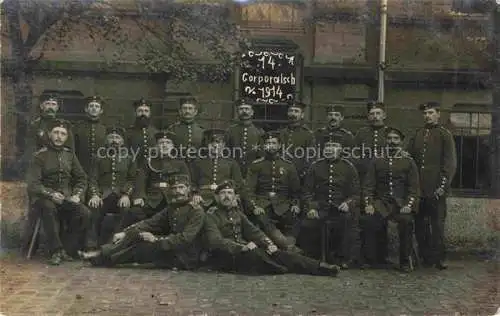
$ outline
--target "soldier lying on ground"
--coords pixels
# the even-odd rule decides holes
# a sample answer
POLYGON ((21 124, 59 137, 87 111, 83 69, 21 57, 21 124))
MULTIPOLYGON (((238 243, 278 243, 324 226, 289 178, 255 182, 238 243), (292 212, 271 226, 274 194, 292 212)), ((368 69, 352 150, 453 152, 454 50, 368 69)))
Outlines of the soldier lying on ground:
POLYGON ((205 227, 206 240, 210 249, 209 262, 214 268, 225 271, 265 273, 293 273, 336 276, 341 268, 337 266, 328 264, 291 252, 281 250, 259 229, 251 223, 249 219, 245 216, 241 207, 236 200, 235 184, 231 181, 226 181, 218 185, 216 192, 216 206, 211 207, 207 212, 205 227))
POLYGON ((187 175, 174 175, 169 178, 169 198, 170 202, 167 208, 150 218, 129 226, 125 230, 114 235, 113 242, 102 246, 98 251, 86 252, 80 252, 81 259, 88 260, 94 265, 104 265, 109 266, 128 263, 153 263, 165 268, 171 268, 192 269, 197 267, 200 255, 201 245, 199 234, 203 227, 205 215, 203 209, 191 202, 189 178, 187 175))

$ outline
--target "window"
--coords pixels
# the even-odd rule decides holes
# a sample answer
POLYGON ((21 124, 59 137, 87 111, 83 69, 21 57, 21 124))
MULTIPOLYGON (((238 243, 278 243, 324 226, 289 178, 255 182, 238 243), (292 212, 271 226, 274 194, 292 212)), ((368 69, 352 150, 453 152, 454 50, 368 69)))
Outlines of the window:
POLYGON ((244 5, 241 10, 241 19, 244 26, 255 28, 295 29, 300 29, 304 27, 304 4, 300 2, 281 3, 261 2, 244 5))
POLYGON ((287 124, 288 117, 287 116, 288 106, 279 104, 265 104, 261 105, 254 105, 254 120, 257 125, 262 128, 266 131, 279 129, 287 124))
POLYGON ((489 1, 485 0, 453 0, 452 9, 452 10, 456 12, 469 13, 486 13, 490 10, 490 6, 489 1))
POLYGON ((452 126, 452 130, 456 144, 457 154, 457 168, 455 176, 452 182, 452 187, 456 192, 470 193, 476 195, 480 193, 487 194, 491 186, 491 148, 490 143, 491 121, 491 113, 485 112, 464 112, 460 111, 455 111, 450 114, 450 119, 452 126))

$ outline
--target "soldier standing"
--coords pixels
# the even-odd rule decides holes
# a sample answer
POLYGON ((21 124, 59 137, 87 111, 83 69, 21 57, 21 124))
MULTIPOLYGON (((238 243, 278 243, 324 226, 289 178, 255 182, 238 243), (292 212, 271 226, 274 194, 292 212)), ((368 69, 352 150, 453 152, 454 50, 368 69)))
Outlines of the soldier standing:
POLYGON ((258 228, 252 224, 248 218, 244 215, 243 210, 237 201, 234 181, 226 181, 219 184, 215 191, 217 204, 207 211, 205 230, 206 236, 215 267, 222 270, 263 273, 294 273, 336 276, 339 271, 339 267, 315 260, 292 252, 282 251, 258 228))
POLYGON ((95 220, 95 231, 98 238, 98 246, 108 242, 115 229, 114 224, 109 227, 103 227, 103 221, 107 213, 112 213, 119 215, 128 209, 131 205, 130 197, 135 187, 135 182, 137 175, 137 170, 135 162, 132 156, 124 145, 125 133, 125 129, 115 126, 107 129, 107 147, 102 147, 97 152, 96 161, 90 174, 89 189, 90 200, 88 204, 91 208, 96 209, 94 218, 95 220))
POLYGON ((301 230, 301 235, 304 235, 304 246, 300 245, 302 249, 308 249, 317 258, 319 253, 318 248, 322 243, 321 239, 322 232, 328 240, 324 240, 327 247, 326 251, 330 251, 328 246, 333 244, 333 240, 340 240, 340 250, 337 254, 342 267, 347 269, 353 260, 358 259, 357 248, 353 246, 356 241, 355 236, 355 227, 359 218, 360 186, 357 171, 352 163, 346 159, 341 158, 342 148, 340 135, 332 139, 328 134, 323 141, 323 158, 313 163, 305 178, 305 187, 304 208, 308 211, 301 230), (326 224, 331 221, 331 226, 326 224), (330 234, 332 229, 334 234, 330 234))
POLYGON ((187 98, 181 98, 180 101, 179 114, 180 120, 167 128, 167 130, 177 135, 177 145, 181 151, 182 156, 187 157, 186 161, 189 165, 196 156, 196 152, 202 145, 204 128, 199 125, 196 121, 196 118, 199 112, 199 107, 197 99, 193 97, 189 97, 187 98))
POLYGON ((262 138, 264 131, 254 125, 252 120, 254 115, 254 111, 252 105, 244 99, 235 101, 239 120, 238 123, 232 125, 227 129, 225 142, 228 148, 235 152, 242 153, 233 158, 238 162, 243 177, 246 177, 248 166, 255 160, 256 160, 261 152, 262 142, 262 138))
POLYGON ((225 146, 225 142, 224 138, 225 134, 224 130, 213 129, 204 131, 204 144, 208 149, 208 157, 200 157, 193 161, 191 168, 191 176, 194 194, 193 199, 194 203, 201 203, 206 210, 213 202, 214 191, 220 181, 229 180, 234 180, 237 185, 239 190, 243 189, 243 181, 238 163, 231 157, 231 150, 225 146))
POLYGON ((342 121, 344 120, 345 106, 337 104, 332 105, 328 106, 326 112, 327 112, 328 126, 320 128, 315 131, 315 137, 316 143, 318 148, 323 148, 324 142, 329 141, 334 139, 339 142, 344 150, 350 150, 354 145, 354 136, 351 132, 346 129, 341 127, 342 121))
POLYGON ((128 130, 127 144, 136 154, 136 161, 137 167, 143 167, 147 160, 150 148, 155 142, 154 135, 159 131, 151 124, 151 113, 152 103, 142 98, 134 103, 136 119, 134 125, 130 126, 128 130))
POLYGON ((119 226, 122 229, 139 221, 150 217, 163 210, 168 204, 168 191, 169 193, 168 179, 176 174, 185 174, 189 175, 189 168, 183 160, 177 159, 176 154, 175 145, 176 135, 167 131, 160 131, 155 134, 155 138, 157 143, 155 150, 151 148, 146 162, 143 168, 138 168, 138 173, 132 208, 123 213, 123 217, 119 226))
POLYGON ((288 126, 279 130, 281 143, 284 145, 287 158, 293 162, 296 168, 298 174, 301 182, 310 164, 316 157, 307 157, 308 148, 315 148, 314 133, 304 124, 305 104, 300 102, 294 102, 289 105, 287 114, 289 119, 288 126))
MULTIPOLYGON (((386 146, 387 131, 389 130, 389 127, 385 125, 386 113, 384 104, 379 102, 370 102, 367 104, 368 118, 369 126, 359 129, 355 137, 355 147, 352 151, 353 156, 359 175, 362 189, 364 186, 364 179, 373 160, 377 157, 385 150, 386 146)), ((389 263, 388 258, 388 246, 387 227, 384 227, 384 229, 380 229, 377 237, 378 243, 377 249, 379 250, 378 257, 378 262, 381 264, 385 264, 389 263)), ((365 201, 362 198, 362 203, 365 201)))
POLYGON ((75 152, 85 172, 89 175, 91 168, 95 162, 98 149, 105 147, 106 141, 106 127, 100 122, 100 118, 103 112, 103 101, 101 97, 97 96, 93 96, 88 98, 87 99, 87 103, 85 110, 87 117, 85 120, 78 122, 74 128, 73 127, 75 142, 75 152))
POLYGON ((427 266, 433 266, 441 270, 446 268, 443 262, 445 258, 444 231, 445 220, 447 211, 446 198, 456 170, 457 162, 455 142, 451 133, 439 123, 440 113, 440 104, 436 102, 428 102, 419 106, 424 115, 425 127, 418 130, 409 142, 408 151, 415 161, 419 170, 422 193, 420 204, 420 210, 416 217, 416 235, 423 264, 427 266))
POLYGON ((265 157, 256 160, 250 165, 246 182, 248 191, 248 210, 252 212, 255 221, 261 228, 280 248, 298 251, 295 245, 295 240, 297 236, 299 227, 298 216, 300 212, 300 183, 295 166, 291 162, 286 160, 280 156, 280 151, 281 145, 279 139, 279 133, 275 131, 266 133, 264 146, 265 152, 265 157))
POLYGON ((400 269, 404 272, 409 272, 413 269, 410 257, 412 252, 413 230, 413 215, 417 210, 419 192, 418 169, 412 158, 403 154, 401 146, 404 136, 400 131, 390 127, 387 131, 387 140, 388 148, 381 158, 376 158, 372 163, 365 178, 364 187, 365 212, 361 220, 364 237, 364 254, 368 265, 375 264, 377 260, 377 243, 375 238, 379 229, 385 229, 385 222, 391 220, 398 223, 400 246, 400 269))
POLYGON ((190 183, 189 176, 180 174, 169 177, 169 197, 170 203, 167 208, 150 218, 127 227, 123 231, 113 235, 113 243, 105 244, 97 251, 80 253, 81 257, 95 265, 104 265, 109 266, 127 263, 154 263, 164 268, 171 268, 192 269, 197 268, 201 249, 201 240, 199 236, 204 224, 205 215, 202 208, 190 202, 190 183))
POLYGON ((49 264, 58 265, 64 260, 69 262, 72 258, 68 254, 75 256, 78 250, 84 247, 82 243, 86 235, 90 220, 90 211, 82 204, 87 184, 87 177, 73 151, 64 145, 68 138, 69 122, 63 120, 53 119, 47 127, 49 140, 49 144, 34 154, 27 176, 28 190, 36 210, 40 212, 42 223, 47 239, 50 256, 49 264), (64 240, 64 247, 59 233, 60 219, 67 225, 67 240, 64 240))

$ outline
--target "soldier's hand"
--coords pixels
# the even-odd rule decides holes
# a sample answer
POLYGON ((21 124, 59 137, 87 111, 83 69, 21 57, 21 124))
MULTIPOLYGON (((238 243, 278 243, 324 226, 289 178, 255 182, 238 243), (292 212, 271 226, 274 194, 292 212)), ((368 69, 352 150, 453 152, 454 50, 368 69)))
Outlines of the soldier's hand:
POLYGON ((140 232, 139 235, 144 241, 150 242, 152 243, 157 241, 157 239, 152 233, 148 232, 140 232))
POLYGON ((129 208, 130 206, 130 199, 128 195, 122 195, 122 196, 118 202, 118 206, 121 208, 129 208))
POLYGON ((54 203, 58 204, 62 204, 65 198, 64 195, 58 192, 56 192, 52 194, 51 197, 54 203))
POLYGON ((405 206, 401 208, 400 211, 401 214, 407 214, 411 213, 411 208, 409 206, 405 206))
POLYGON ((95 195, 93 195, 89 201, 88 205, 92 208, 97 208, 101 206, 102 206, 103 201, 102 200, 99 196, 95 195))
POLYGON ((117 243, 121 241, 124 238, 126 234, 125 232, 120 232, 115 234, 114 233, 112 241, 113 243, 117 243))
POLYGON ((261 215, 265 214, 265 210, 263 208, 259 207, 255 207, 253 211, 254 215, 261 215))
POLYGON ((80 196, 76 195, 72 195, 69 199, 70 202, 77 204, 79 204, 81 200, 80 201, 80 196))
POLYGON ((292 205, 290 211, 291 209, 291 211, 294 215, 298 215, 300 212, 300 207, 296 205, 292 205))
POLYGON ((272 254, 276 252, 277 250, 278 252, 278 247, 276 245, 272 244, 273 245, 269 245, 266 251, 267 253, 271 255, 272 254))
POLYGON ((435 195, 436 199, 438 199, 442 196, 443 196, 445 192, 444 193, 444 189, 440 188, 439 188, 434 192, 434 197, 435 195))
POLYGON ((365 207, 365 212, 369 215, 370 215, 374 214, 375 210, 373 206, 373 205, 370 204, 365 207))
POLYGON ((140 198, 136 199, 134 199, 133 204, 134 206, 138 206, 143 207, 145 204, 144 199, 140 198))
POLYGON ((201 195, 196 194, 194 195, 193 196, 192 200, 194 204, 199 204, 203 203, 203 197, 202 199, 201 195))
POLYGON ((345 212, 349 212, 349 205, 345 202, 343 202, 338 208, 340 211, 345 212))
POLYGON ((253 242, 249 242, 247 245, 243 246, 242 251, 249 251, 257 248, 257 245, 253 242))
POLYGON ((317 210, 316 209, 312 209, 310 210, 309 210, 307 214, 307 218, 312 219, 319 219, 319 214, 317 210))

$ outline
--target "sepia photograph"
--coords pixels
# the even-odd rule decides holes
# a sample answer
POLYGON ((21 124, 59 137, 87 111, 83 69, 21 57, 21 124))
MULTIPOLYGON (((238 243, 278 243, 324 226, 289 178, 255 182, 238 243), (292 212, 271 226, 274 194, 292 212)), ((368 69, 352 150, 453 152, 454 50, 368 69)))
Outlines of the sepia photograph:
POLYGON ((500 316, 500 0, 0 0, 1 61, 0 104, 0 316, 307 316, 432 316, 500 316))

